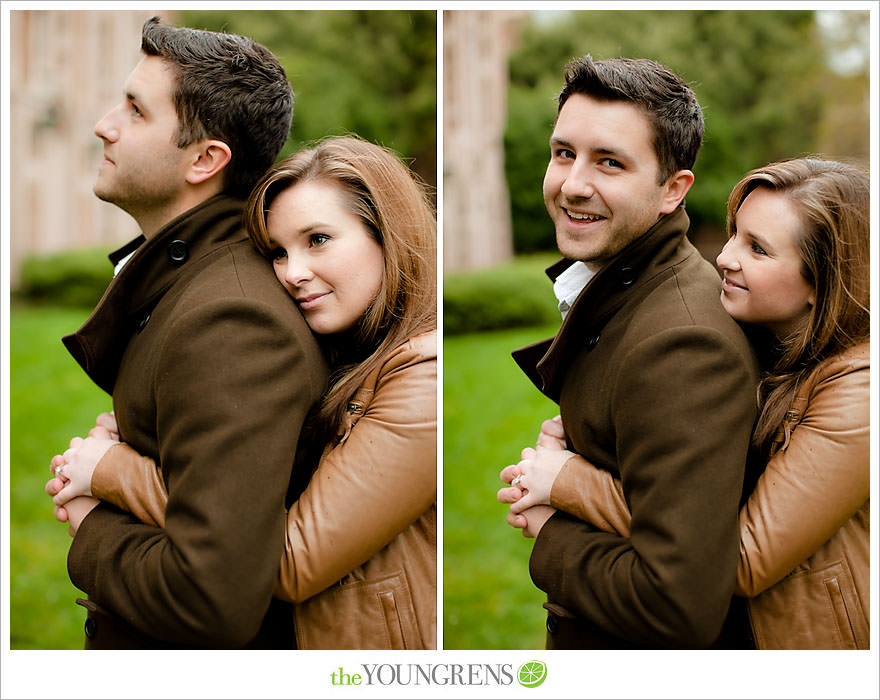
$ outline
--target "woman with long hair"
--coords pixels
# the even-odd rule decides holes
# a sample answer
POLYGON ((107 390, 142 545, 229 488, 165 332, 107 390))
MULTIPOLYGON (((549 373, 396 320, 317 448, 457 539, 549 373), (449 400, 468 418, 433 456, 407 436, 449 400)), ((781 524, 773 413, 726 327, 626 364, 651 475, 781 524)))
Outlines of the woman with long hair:
MULTIPOLYGON (((293 602, 298 648, 435 648, 436 638, 436 222, 426 190, 393 152, 353 137, 331 137, 280 162, 258 184, 246 204, 245 223, 254 245, 264 254, 321 343, 331 366, 331 379, 298 451, 320 456, 313 471, 299 466, 291 487, 293 500, 286 514, 287 535, 275 596, 293 602)), ((159 467, 118 440, 112 414, 103 414, 87 440, 74 439, 71 449, 51 462, 64 483, 49 481, 59 507, 74 496, 89 493, 129 511, 143 521, 162 527, 167 494, 159 467)))
MULTIPOLYGON (((722 273, 721 303, 751 334, 764 371, 758 390, 759 417, 752 433, 752 462, 763 467, 747 486, 748 498, 739 514, 740 548, 735 594, 747 597, 752 628, 757 648, 868 648, 869 644, 869 222, 869 178, 855 166, 817 158, 803 158, 771 164, 748 173, 734 188, 728 200, 728 240, 716 261, 722 273)), ((564 428, 558 418, 544 422, 536 449, 526 448, 519 463, 502 469, 501 480, 512 485, 498 491, 499 501, 512 504, 508 522, 515 527, 528 527, 522 512, 537 503, 554 506, 603 530, 629 536, 630 515, 621 481, 566 449, 564 428)))

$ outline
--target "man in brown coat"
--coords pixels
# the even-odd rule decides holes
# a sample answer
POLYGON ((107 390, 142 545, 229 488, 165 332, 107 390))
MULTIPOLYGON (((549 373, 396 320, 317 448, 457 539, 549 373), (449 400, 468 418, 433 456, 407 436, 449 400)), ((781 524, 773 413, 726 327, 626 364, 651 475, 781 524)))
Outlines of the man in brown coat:
POLYGON ((737 514, 742 494, 747 448, 755 414, 756 365, 747 338, 719 304, 720 276, 688 241, 684 198, 694 180, 692 169, 704 134, 702 112, 692 91, 666 68, 648 60, 615 59, 595 62, 588 55, 567 66, 544 184, 545 203, 555 225, 557 245, 565 259, 551 269, 564 320, 556 337, 513 353, 518 363, 544 393, 559 403, 569 448, 620 479, 633 518, 630 538, 607 533, 544 505, 527 510, 526 536, 537 536, 529 564, 532 580, 548 595, 547 648, 673 648, 748 645, 747 620, 731 605, 738 554, 737 514))
POLYGON ((143 25, 142 58, 127 80, 121 102, 96 123, 95 132, 105 146, 94 192, 134 216, 144 234, 110 258, 122 266, 87 322, 63 342, 90 377, 112 396, 120 439, 159 465, 169 493, 165 528, 152 527, 113 507, 83 496, 65 505, 74 539, 67 560, 72 583, 87 593, 86 648, 210 647, 293 647, 291 610, 272 598, 284 544, 285 520, 284 502, 299 434, 306 415, 325 387, 326 369, 317 345, 291 299, 277 282, 271 266, 251 245, 241 225, 244 197, 276 158, 288 136, 292 113, 292 94, 282 67, 267 49, 244 37, 166 26, 154 18, 143 25))

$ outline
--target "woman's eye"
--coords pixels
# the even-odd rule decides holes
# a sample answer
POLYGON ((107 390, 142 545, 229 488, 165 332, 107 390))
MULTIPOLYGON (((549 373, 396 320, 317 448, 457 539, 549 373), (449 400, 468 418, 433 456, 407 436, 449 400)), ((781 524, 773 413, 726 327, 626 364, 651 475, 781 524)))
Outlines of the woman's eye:
POLYGON ((287 253, 285 249, 281 248, 277 248, 271 252, 271 259, 274 261, 278 261, 283 259, 287 257, 287 253))
POLYGON ((751 247, 752 251, 760 255, 767 255, 766 251, 756 242, 752 242, 751 247))
POLYGON ((312 234, 309 239, 309 243, 310 247, 317 247, 322 245, 328 241, 330 237, 324 234, 312 234))

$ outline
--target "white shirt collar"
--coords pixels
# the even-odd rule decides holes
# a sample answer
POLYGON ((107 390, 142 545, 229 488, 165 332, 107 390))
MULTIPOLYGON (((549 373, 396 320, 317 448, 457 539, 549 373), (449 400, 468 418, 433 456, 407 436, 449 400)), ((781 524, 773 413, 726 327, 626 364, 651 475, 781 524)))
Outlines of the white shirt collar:
POLYGON ((121 259, 117 263, 114 268, 113 276, 115 277, 121 270, 128 260, 133 256, 136 251, 133 251, 121 259))
POLYGON ((553 286, 554 292, 558 300, 558 307, 564 319, 576 299, 587 284, 596 275, 581 261, 576 261, 558 276, 553 286))

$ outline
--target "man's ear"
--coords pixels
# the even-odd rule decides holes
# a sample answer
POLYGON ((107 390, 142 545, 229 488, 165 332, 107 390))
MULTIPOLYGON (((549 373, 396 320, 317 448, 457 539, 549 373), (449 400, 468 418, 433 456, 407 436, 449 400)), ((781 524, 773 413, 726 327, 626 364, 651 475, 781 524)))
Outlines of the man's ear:
POLYGON ((185 181, 191 184, 199 184, 208 180, 221 172, 230 161, 232 156, 231 150, 227 144, 218 140, 207 140, 199 143, 194 153, 194 158, 185 181))
POLYGON ((684 198, 694 182, 694 175, 692 171, 683 169, 676 172, 663 185, 664 192, 661 209, 661 214, 668 214, 675 210, 684 198))

